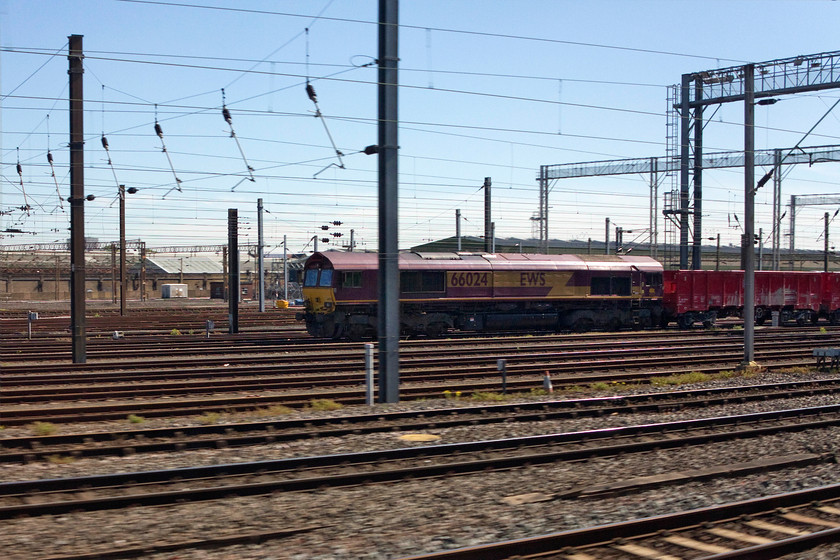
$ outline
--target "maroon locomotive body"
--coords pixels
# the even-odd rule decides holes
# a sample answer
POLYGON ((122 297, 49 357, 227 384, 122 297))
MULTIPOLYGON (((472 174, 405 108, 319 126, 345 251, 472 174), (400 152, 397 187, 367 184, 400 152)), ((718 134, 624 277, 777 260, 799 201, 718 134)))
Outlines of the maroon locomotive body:
MULTIPOLYGON (((401 329, 405 334, 418 333, 436 336, 449 329, 468 331, 530 330, 572 330, 581 332, 597 328, 641 327, 660 323, 662 316, 662 265, 647 257, 616 255, 597 256, 573 255, 428 253, 403 253, 399 255, 401 329)), ((306 310, 302 315, 309 332, 316 336, 358 339, 375 335, 378 273, 378 254, 327 252, 313 254, 305 264, 303 293, 306 310)))

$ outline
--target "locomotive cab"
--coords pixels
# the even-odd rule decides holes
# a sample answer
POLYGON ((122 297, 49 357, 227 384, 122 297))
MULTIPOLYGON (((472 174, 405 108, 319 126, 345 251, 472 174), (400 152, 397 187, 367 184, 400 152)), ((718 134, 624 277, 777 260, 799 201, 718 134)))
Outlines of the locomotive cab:
POLYGON ((335 326, 333 318, 336 302, 333 286, 335 271, 328 266, 329 262, 322 262, 317 259, 307 263, 304 272, 302 291, 305 312, 301 316, 305 322, 308 333, 318 337, 330 337, 334 335, 335 326))
POLYGON ((334 269, 320 268, 306 268, 304 275, 303 293, 305 309, 314 313, 329 313, 333 311, 335 307, 335 297, 333 289, 333 285, 334 269))

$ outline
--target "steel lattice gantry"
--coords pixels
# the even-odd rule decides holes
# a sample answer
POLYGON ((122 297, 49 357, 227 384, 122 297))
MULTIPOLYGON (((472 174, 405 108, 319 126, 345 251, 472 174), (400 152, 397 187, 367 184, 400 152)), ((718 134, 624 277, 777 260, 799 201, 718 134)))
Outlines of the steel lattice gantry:
MULTIPOLYGON (((540 167, 538 179, 540 186, 540 215, 536 220, 540 222, 540 238, 545 252, 548 244, 548 194, 551 182, 559 179, 630 174, 649 175, 651 192, 650 202, 651 218, 650 244, 654 253, 658 244, 657 231, 657 190, 659 173, 674 173, 681 170, 682 164, 679 159, 671 156, 656 157, 546 165, 540 167)), ((782 165, 805 164, 812 165, 818 163, 840 160, 840 145, 826 145, 824 146, 800 147, 793 151, 786 149, 769 149, 754 151, 754 161, 756 165, 778 168, 782 165)), ((745 163, 744 151, 710 153, 703 156, 699 168, 715 169, 743 167, 745 163)), ((774 267, 778 264, 778 255, 780 242, 781 200, 781 173, 777 170, 774 174, 774 229, 773 233, 774 267)), ((693 157, 689 157, 688 164, 689 169, 697 169, 693 157)), ((684 217, 689 214, 677 211, 684 217)), ((698 249, 696 253, 698 260, 700 254, 698 249)))
MULTIPOLYGON (((680 134, 680 268, 688 268, 689 215, 693 214, 693 242, 692 269, 700 268, 702 231, 702 165, 697 164, 705 160, 702 154, 703 108, 707 105, 741 101, 758 103, 763 98, 835 88, 840 87, 840 51, 805 55, 759 63, 698 72, 683 75, 680 88, 679 106, 673 108, 679 114, 680 134), (690 205, 690 184, 694 186, 693 205, 690 205)), ((751 173, 754 164, 751 160, 753 150, 745 142, 745 173, 751 173)), ((753 122, 746 122, 746 115, 751 114, 749 107, 745 112, 745 134, 752 136, 753 122)), ((792 154, 781 157, 784 163, 792 154)), ((750 230, 748 243, 751 243, 752 234, 750 230)))
POLYGON ((814 194, 806 194, 802 195, 791 195, 790 204, 790 216, 789 220, 790 226, 789 250, 792 255, 795 249, 795 219, 797 208, 802 206, 825 205, 840 205, 840 194, 826 194, 822 195, 814 194))

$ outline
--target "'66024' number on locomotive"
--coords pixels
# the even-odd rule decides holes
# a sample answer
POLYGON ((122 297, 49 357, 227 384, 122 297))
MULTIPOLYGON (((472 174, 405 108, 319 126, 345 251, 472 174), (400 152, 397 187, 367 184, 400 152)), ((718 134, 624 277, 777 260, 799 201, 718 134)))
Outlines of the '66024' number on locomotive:
POLYGON ((452 272, 449 277, 449 287, 487 287, 489 284, 489 272, 452 272))

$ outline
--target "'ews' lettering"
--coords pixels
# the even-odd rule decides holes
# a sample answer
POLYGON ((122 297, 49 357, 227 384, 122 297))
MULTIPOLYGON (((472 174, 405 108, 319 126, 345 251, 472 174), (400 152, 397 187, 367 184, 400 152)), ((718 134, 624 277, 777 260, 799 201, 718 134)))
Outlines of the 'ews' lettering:
POLYGON ((543 272, 521 272, 520 275, 520 286, 545 286, 546 282, 545 273, 543 272))

